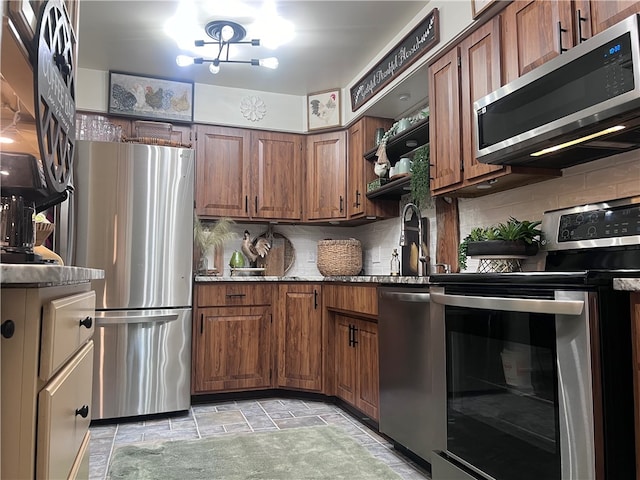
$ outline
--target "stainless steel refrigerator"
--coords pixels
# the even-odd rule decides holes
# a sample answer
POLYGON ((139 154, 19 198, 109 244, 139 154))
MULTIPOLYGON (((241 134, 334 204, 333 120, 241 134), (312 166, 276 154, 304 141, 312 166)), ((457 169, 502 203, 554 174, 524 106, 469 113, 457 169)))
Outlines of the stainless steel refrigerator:
POLYGON ((96 322, 92 419, 116 418, 185 410, 190 407, 190 386, 194 185, 194 151, 186 148, 107 142, 77 141, 73 175, 73 214, 71 218, 73 244, 72 265, 104 269, 105 279, 93 282, 96 293, 96 322))

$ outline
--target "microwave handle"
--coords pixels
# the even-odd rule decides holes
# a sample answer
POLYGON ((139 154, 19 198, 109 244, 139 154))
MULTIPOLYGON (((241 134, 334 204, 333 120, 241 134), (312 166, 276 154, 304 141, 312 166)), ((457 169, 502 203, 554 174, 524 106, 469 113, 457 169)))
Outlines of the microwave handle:
POLYGON ((430 302, 446 305, 487 310, 495 310, 550 314, 577 315, 582 314, 584 307, 584 301, 532 299, 520 298, 486 297, 443 294, 445 293, 430 292, 430 302))

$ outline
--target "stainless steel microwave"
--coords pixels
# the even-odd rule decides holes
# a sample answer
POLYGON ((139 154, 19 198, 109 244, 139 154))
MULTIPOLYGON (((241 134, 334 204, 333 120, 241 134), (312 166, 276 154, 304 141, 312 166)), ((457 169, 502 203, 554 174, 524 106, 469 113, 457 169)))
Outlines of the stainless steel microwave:
POLYGON ((627 151, 640 148, 640 42, 639 29, 640 15, 633 15, 479 100, 474 103, 474 119, 476 131, 476 158, 483 163, 552 168, 563 168, 627 151))

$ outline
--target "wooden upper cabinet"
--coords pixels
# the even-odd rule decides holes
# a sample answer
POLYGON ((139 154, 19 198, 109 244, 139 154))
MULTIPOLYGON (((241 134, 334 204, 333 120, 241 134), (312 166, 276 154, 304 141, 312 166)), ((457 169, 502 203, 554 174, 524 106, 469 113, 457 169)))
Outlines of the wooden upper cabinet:
POLYGON ((464 39, 455 47, 429 66, 430 130, 432 194, 437 196, 444 195, 464 197, 473 197, 504 190, 552 178, 561 174, 559 170, 514 166, 495 166, 478 162, 475 155, 476 135, 473 113, 473 103, 502 86, 502 16, 496 16, 464 39), (491 189, 478 189, 479 184, 490 185, 491 189))
POLYGON ((459 184, 462 180, 462 143, 460 113, 460 71, 459 67, 460 49, 456 46, 438 60, 429 66, 429 75, 430 122, 429 127, 431 161, 432 165, 430 174, 432 178, 431 189, 434 194, 441 188, 459 184))
POLYGON ((250 210, 252 218, 295 220, 300 220, 302 216, 302 182, 303 160, 303 143, 304 137, 300 135, 266 132, 251 132, 251 188, 250 210))
POLYGON ((572 12, 572 2, 564 0, 516 0, 502 11, 504 34, 504 60, 505 84, 510 82, 557 56, 561 54, 561 48, 568 49, 574 46, 574 40, 572 12))
POLYGON ((196 129, 196 213, 201 216, 218 217, 249 218, 248 204, 249 196, 250 130, 198 125, 196 129))
POLYGON ((464 173, 465 179, 472 179, 493 172, 502 170, 506 167, 481 163, 476 160, 475 153, 475 146, 477 142, 476 130, 474 126, 473 103, 501 86, 500 17, 496 16, 464 40, 460 45, 461 63, 461 104, 462 138, 468 139, 462 143, 464 173))
POLYGON ((389 218, 398 215, 398 206, 397 201, 382 200, 372 201, 366 197, 367 184, 377 178, 373 163, 366 160, 363 154, 375 147, 375 132, 376 128, 383 128, 386 132, 394 122, 388 119, 371 117, 363 117, 349 128, 347 135, 348 146, 347 173, 347 198, 346 202, 348 218, 353 219, 365 217, 389 218))
POLYGON ((342 131, 328 133, 308 135, 307 140, 306 179, 306 212, 307 220, 323 220, 346 219, 347 214, 346 205, 346 132, 342 131))
POLYGON ((640 2, 636 1, 629 1, 609 0, 605 1, 589 0, 574 0, 575 18, 576 25, 577 25, 579 16, 583 19, 580 23, 580 31, 576 26, 576 43, 579 43, 578 32, 580 32, 582 38, 586 39, 603 31, 630 16, 634 14, 640 13, 640 2))

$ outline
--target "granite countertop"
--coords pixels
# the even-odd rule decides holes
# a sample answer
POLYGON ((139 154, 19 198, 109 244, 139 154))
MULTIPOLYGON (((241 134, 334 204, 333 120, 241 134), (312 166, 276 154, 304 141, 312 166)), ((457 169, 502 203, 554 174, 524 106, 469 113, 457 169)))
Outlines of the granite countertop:
POLYGON ((615 278, 613 282, 613 286, 615 290, 632 291, 640 291, 640 278, 615 278))
POLYGON ((92 280, 104 278, 104 270, 79 267, 54 265, 48 264, 0 264, 0 280, 3 287, 22 287, 26 286, 35 287, 41 287, 74 284, 87 282, 92 280))
POLYGON ((323 282, 366 283, 419 285, 429 283, 429 277, 405 276, 373 275, 345 276, 251 276, 205 276, 199 275, 195 277, 195 283, 222 282, 323 282))

